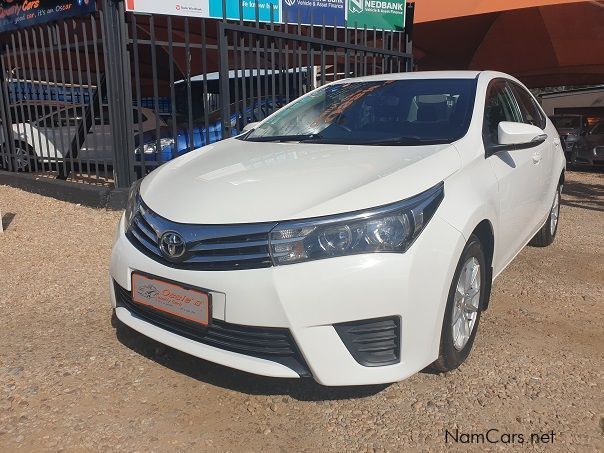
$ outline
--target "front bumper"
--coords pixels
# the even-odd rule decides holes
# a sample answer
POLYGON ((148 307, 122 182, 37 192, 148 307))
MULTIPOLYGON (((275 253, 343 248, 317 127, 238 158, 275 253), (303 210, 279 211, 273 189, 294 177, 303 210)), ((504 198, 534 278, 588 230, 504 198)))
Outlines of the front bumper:
POLYGON ((573 158, 572 163, 575 164, 581 165, 600 166, 604 165, 604 145, 579 150, 573 158))
POLYGON ((384 253, 357 255, 268 268, 231 271, 194 271, 170 268, 148 257, 135 248, 125 236, 122 218, 117 230, 110 264, 111 300, 117 316, 122 322, 143 334, 176 349, 213 362, 252 373, 277 377, 299 377, 305 373, 279 362, 216 347, 160 327, 123 306, 117 306, 115 283, 128 292, 131 288, 131 272, 135 270, 206 289, 212 293, 212 319, 233 325, 288 329, 304 363, 316 381, 324 385, 356 385, 386 383, 401 380, 424 368, 437 358, 443 314, 452 276, 465 242, 461 234, 436 214, 406 254, 384 253), (383 366, 365 366, 354 358, 333 325, 376 318, 400 319, 400 362, 383 366))

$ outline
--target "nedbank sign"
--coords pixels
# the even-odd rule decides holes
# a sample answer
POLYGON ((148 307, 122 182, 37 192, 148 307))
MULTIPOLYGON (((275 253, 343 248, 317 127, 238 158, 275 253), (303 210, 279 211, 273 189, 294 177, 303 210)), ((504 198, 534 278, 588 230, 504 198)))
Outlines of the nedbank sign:
POLYGON ((395 0, 391 1, 377 0, 348 0, 347 19, 347 24, 350 29, 354 27, 372 29, 400 31, 404 29, 405 13, 405 0, 395 0))

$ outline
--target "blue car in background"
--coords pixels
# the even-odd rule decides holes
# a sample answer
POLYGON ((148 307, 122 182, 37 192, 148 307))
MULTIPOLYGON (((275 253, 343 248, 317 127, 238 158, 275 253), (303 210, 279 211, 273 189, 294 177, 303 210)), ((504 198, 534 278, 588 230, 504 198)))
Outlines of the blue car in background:
MULTIPOLYGON (((155 131, 145 135, 142 146, 137 146, 135 152, 136 162, 141 162, 141 155, 144 156, 144 165, 146 169, 151 170, 165 162, 184 154, 190 151, 222 140, 222 112, 219 108, 208 115, 208 128, 204 127, 205 118, 195 119, 193 124, 203 124, 194 128, 190 134, 187 125, 179 127, 176 138, 173 137, 169 127, 160 127, 160 135, 157 140, 155 131)), ((245 116, 243 111, 243 101, 230 105, 230 111, 231 137, 239 134, 245 124, 260 121, 287 103, 286 99, 278 96, 273 103, 273 98, 250 101, 246 101, 245 108, 245 116)))

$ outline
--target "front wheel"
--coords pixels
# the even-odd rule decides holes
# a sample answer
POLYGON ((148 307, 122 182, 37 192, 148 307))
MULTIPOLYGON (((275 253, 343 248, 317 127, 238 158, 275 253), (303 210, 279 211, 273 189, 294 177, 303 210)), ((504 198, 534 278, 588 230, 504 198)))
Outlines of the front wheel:
POLYGON ((430 367, 441 372, 453 370, 460 366, 468 356, 472 348, 477 331, 481 315, 490 286, 487 282, 487 264, 482 244, 478 236, 472 235, 466 245, 459 260, 449 292, 442 326, 439 357, 430 367))
POLYGON ((576 165, 578 151, 577 146, 576 144, 573 144, 569 153, 568 162, 569 163, 574 165, 575 163, 576 165))
POLYGON ((562 186, 558 185, 550 212, 546 222, 533 238, 530 241, 529 245, 536 247, 545 247, 550 245, 554 241, 557 230, 560 211, 560 202, 562 186))

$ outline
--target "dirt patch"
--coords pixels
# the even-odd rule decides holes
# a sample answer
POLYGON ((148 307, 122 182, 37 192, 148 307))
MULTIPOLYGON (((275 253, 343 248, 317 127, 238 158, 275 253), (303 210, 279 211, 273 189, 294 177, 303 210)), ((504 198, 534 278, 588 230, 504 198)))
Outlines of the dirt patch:
POLYGON ((569 171, 563 199, 559 234, 554 244, 547 249, 526 248, 494 284, 491 307, 483 316, 473 354, 459 370, 445 375, 421 373, 394 385, 358 388, 324 388, 309 380, 282 380, 259 377, 218 366, 165 347, 123 327, 112 327, 108 291, 108 263, 112 237, 119 213, 91 209, 0 186, 0 208, 6 230, 0 240, 0 451, 301 451, 393 451, 465 448, 464 439, 473 440, 477 451, 507 446, 505 434, 523 434, 524 447, 551 451, 595 451, 604 449, 603 367, 604 359, 604 174, 569 171), (490 439, 500 444, 480 444, 480 436, 490 429, 490 439), (537 444, 530 443, 530 434, 548 435, 537 444))

